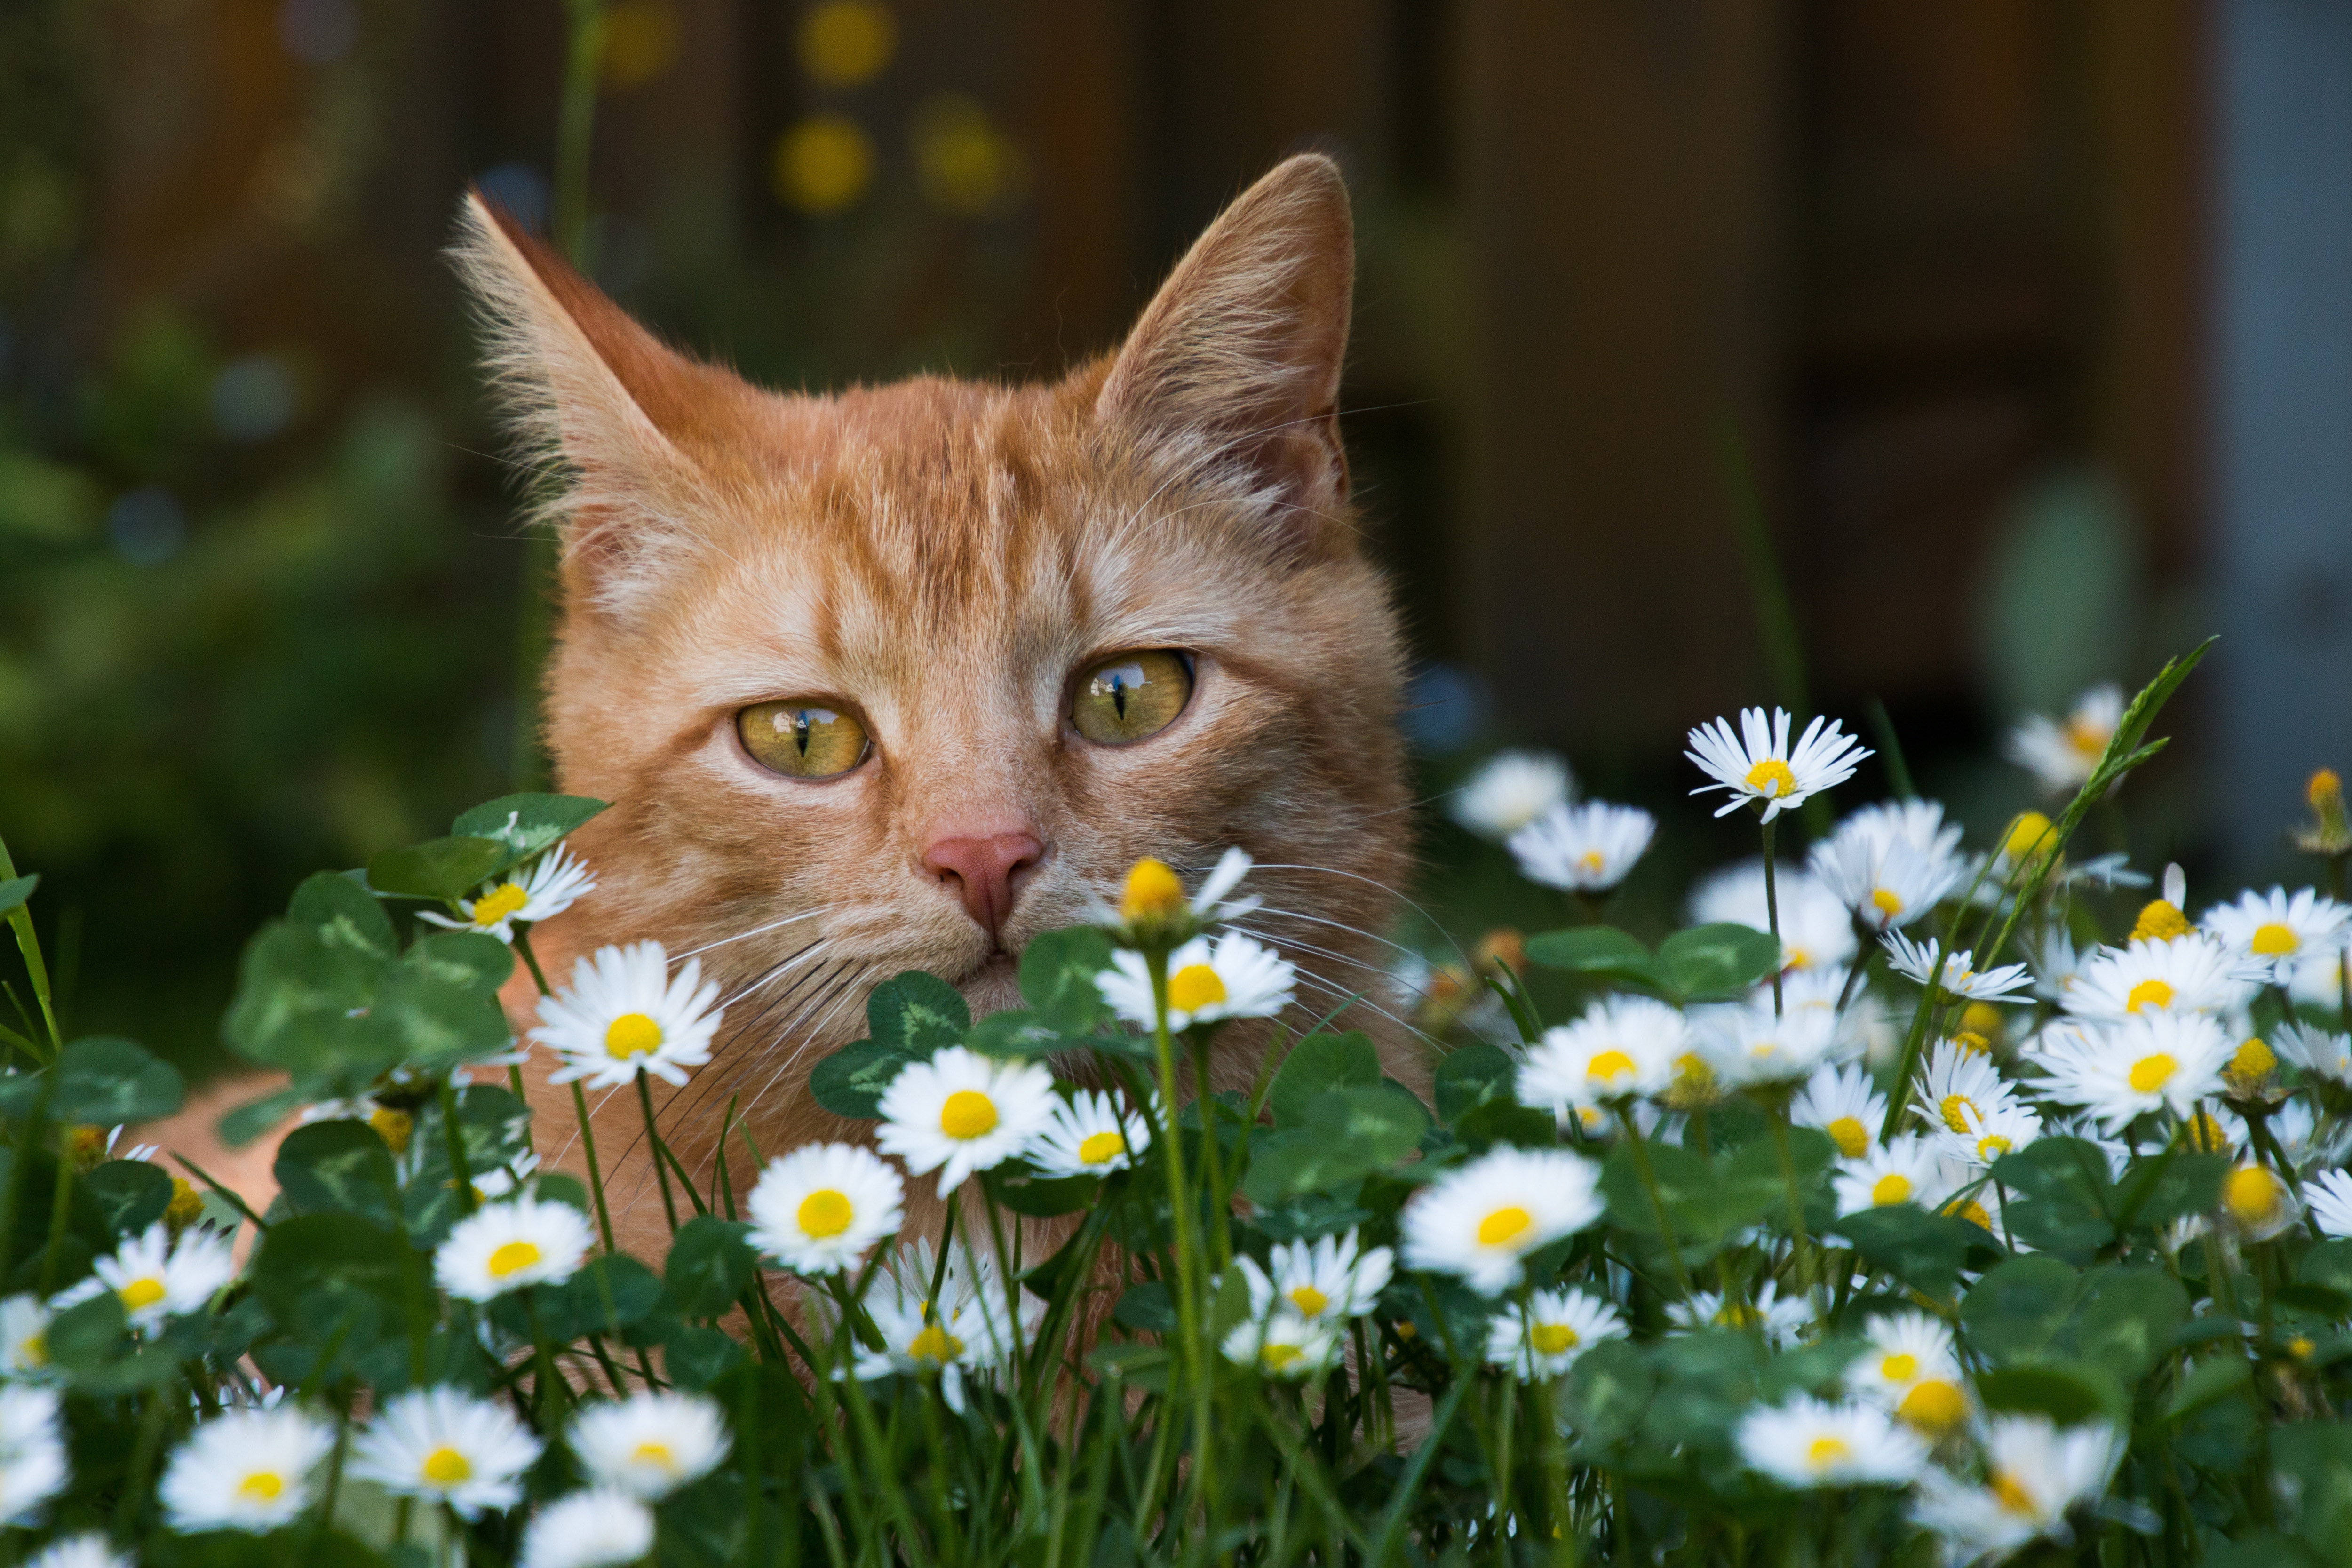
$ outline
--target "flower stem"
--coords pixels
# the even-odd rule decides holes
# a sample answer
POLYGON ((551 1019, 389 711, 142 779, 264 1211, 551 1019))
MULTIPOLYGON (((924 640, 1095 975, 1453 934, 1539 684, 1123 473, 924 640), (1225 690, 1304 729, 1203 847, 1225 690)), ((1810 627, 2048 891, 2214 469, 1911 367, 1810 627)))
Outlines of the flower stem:
POLYGON ((1203 1497, 1214 1495, 1210 1489, 1210 1373, 1201 1336, 1201 1259, 1198 1238, 1194 1236, 1175 1107, 1177 1092, 1174 1046, 1170 1028, 1168 953, 1156 946, 1144 954, 1154 1003, 1154 1049, 1166 1127, 1165 1152, 1178 1278, 1176 1299, 1183 1363, 1193 1385, 1195 1404, 1195 1440, 1193 1477, 1203 1497))
POLYGON ((1230 1205, 1223 1189, 1219 1142, 1215 1123, 1216 1106, 1210 1086, 1211 1027, 1197 1026, 1189 1031, 1195 1077, 1195 1105, 1202 1118, 1202 1154, 1204 1186, 1208 1196, 1208 1220, 1203 1249, 1208 1259, 1218 1270, 1229 1266, 1231 1259, 1230 1226, 1224 1222, 1230 1205))
POLYGON ((1790 1121, 1785 1095, 1772 1109, 1769 1122, 1785 1189, 1792 1239, 1792 1257, 1797 1266, 1799 1285, 1812 1298, 1816 1321, 1826 1321, 1825 1301, 1822 1299, 1820 1273, 1808 1233, 1790 1142, 1790 1121))
POLYGON ((657 1180, 668 1226, 674 1234, 677 1228, 677 1210, 650 1098, 648 1074, 641 1066, 635 1075, 635 1082, 648 1142, 656 1166, 657 1180))
POLYGON ((617 1251, 600 1170, 590 1113, 581 1082, 575 1079, 570 1086, 589 1175, 589 1186, 593 1197, 605 1250, 609 1253, 617 1251))
POLYGON ((1621 1102, 1616 1109, 1624 1130, 1637 1173, 1652 1205, 1681 1298, 1688 1305, 1694 1289, 1679 1252, 1678 1241, 1665 1210, 1650 1157, 1647 1142, 1633 1118, 1630 1102, 1621 1102))
MULTIPOLYGON (((1780 929, 1778 920, 1774 847, 1775 824, 1769 816, 1760 824, 1769 928, 1777 946, 1780 942, 1780 929)), ((1784 951, 1777 953, 1771 976, 1775 1017, 1780 1018, 1783 1012, 1783 971, 1786 966, 1784 951)))

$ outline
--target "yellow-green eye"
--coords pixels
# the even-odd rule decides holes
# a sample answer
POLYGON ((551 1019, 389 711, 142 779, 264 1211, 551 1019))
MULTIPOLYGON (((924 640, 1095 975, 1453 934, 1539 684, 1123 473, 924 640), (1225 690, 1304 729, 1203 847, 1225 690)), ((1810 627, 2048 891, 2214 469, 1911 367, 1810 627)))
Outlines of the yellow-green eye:
POLYGON ((1143 739, 1165 728, 1183 710, 1192 688, 1192 668, 1182 655, 1170 650, 1150 650, 1118 655, 1091 670, 1078 682, 1069 715, 1074 728, 1087 740, 1103 744, 1120 744, 1143 739))
POLYGON ((869 749, 868 735, 856 718, 802 700, 791 700, 758 704, 739 712, 736 725, 743 744, 753 758, 771 770, 796 779, 823 779, 839 775, 856 766, 869 749))

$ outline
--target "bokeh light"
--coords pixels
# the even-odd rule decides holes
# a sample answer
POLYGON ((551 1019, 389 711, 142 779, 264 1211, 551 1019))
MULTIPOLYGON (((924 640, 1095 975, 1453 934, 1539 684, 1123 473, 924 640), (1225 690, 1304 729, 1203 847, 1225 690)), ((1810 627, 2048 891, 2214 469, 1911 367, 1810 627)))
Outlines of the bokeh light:
POLYGON ((110 507, 106 520, 108 540, 118 556, 133 566, 152 568, 165 563, 179 552, 187 533, 184 513, 177 499, 163 487, 148 486, 124 493, 110 507))
POLYGON ((772 172, 772 187, 780 200, 802 212, 819 214, 836 212, 855 203, 871 183, 876 160, 872 141, 856 122, 838 115, 823 115, 808 118, 783 132, 775 145, 772 172))
POLYGON ((818 83, 833 87, 852 87, 870 79, 887 65, 897 42, 897 22, 887 7, 872 0, 825 0, 804 14, 798 34, 798 54, 804 71, 818 83))
POLYGON ((278 29, 280 42, 289 55, 312 64, 329 64, 349 54, 358 37, 359 16, 352 0, 284 0, 278 12, 278 29))
POLYGON ((1010 202, 1018 195, 1024 170, 1018 148, 1000 131, 983 107, 969 96, 945 93, 928 100, 916 113, 910 137, 924 198, 943 211, 965 216, 981 216, 1010 202))
POLYGON ((604 84, 616 90, 629 90, 667 74, 677 62, 680 49, 681 26, 677 11, 670 0, 618 0, 604 15, 601 68, 604 84))
POLYGON ((209 392, 209 407, 215 430, 230 440, 247 444, 264 441, 283 430, 294 414, 296 392, 294 377, 284 361, 271 354, 254 354, 232 362, 216 373, 209 392))

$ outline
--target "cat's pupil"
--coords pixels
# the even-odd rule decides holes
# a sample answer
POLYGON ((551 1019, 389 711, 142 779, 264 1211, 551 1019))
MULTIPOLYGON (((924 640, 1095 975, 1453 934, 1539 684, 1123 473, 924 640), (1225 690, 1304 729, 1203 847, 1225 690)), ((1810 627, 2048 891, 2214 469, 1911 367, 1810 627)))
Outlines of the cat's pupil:
POLYGON ((1113 672, 1111 679, 1111 695, 1116 714, 1123 721, 1127 715, 1127 684, 1122 672, 1113 672))
POLYGON ((797 750, 803 758, 807 755, 810 742, 812 727, 809 713, 805 710, 794 713, 794 742, 797 750))

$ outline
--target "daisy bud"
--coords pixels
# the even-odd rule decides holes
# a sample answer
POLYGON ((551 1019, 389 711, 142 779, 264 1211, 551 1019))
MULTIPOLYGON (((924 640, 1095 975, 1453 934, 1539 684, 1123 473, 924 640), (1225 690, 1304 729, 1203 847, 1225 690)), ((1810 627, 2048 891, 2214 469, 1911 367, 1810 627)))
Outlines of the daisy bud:
POLYGON ((390 1108, 379 1107, 367 1117, 369 1125, 377 1132, 391 1152, 396 1156, 405 1152, 414 1130, 414 1119, 409 1113, 390 1108))
POLYGON ((2334 769, 2323 768, 2312 774, 2305 793, 2315 818, 2313 826, 2294 835, 2295 847, 2305 853, 2324 858, 2339 857, 2352 851, 2352 820, 2348 820, 2341 778, 2334 769))
POLYGON ((1186 907, 1182 886, 1175 872, 1162 861, 1148 857, 1138 861, 1128 876, 1120 908, 1121 917, 1132 925, 1165 921, 1186 907))
POLYGON ((1999 1007, 1986 1002, 1972 1002, 1961 1012, 1960 1030, 1990 1045, 2001 1039, 2004 1034, 2004 1016, 1999 1007))
POLYGON ((1514 928, 1504 927, 1490 931, 1477 944, 1473 956, 1482 968, 1499 973, 1506 970, 1514 974, 1523 973, 1528 966, 1523 934, 1514 928))
POLYGON ((169 1230, 175 1235, 200 1217, 203 1212, 203 1198, 184 1177, 172 1177, 172 1194, 164 1212, 164 1220, 169 1230))
POLYGON ((2279 1176, 2266 1166, 2250 1163, 2238 1166, 2223 1183, 2222 1204, 2229 1215, 2252 1239, 2265 1239, 2280 1233, 2296 1218, 2298 1209, 2294 1197, 2279 1176))
POLYGON ((2167 900, 2159 899, 2147 902, 2141 910, 2128 940, 2136 942, 2146 940, 2167 942, 2187 934, 2191 928, 2181 910, 2167 900))
POLYGON ((2260 1037, 2250 1037, 2240 1045, 2223 1071, 2224 1079, 2233 1095, 2242 1098, 2259 1093, 2277 1067, 2276 1056, 2260 1037))
POLYGON ((2041 812, 2029 810, 2021 814, 2012 821, 2003 838, 2002 852, 2011 863, 2023 864, 2054 845, 2054 827, 2050 819, 2041 812))

